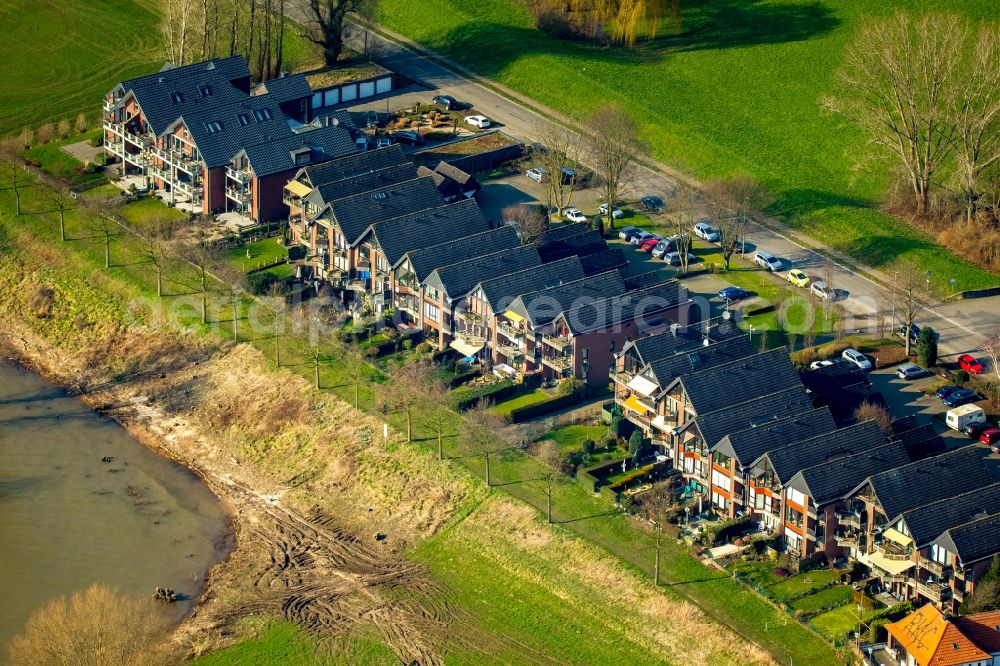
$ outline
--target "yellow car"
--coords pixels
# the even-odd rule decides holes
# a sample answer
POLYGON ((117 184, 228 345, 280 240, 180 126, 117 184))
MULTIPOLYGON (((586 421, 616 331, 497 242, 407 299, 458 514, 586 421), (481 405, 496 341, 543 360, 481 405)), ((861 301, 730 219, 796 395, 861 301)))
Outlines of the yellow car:
POLYGON ((799 287, 807 287, 810 282, 810 278, 803 271, 796 269, 788 271, 787 279, 789 282, 799 287))

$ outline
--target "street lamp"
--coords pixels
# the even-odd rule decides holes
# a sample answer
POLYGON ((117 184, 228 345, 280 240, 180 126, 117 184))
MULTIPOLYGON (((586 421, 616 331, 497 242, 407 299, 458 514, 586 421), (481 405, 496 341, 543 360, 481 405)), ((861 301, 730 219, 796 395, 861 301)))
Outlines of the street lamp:
POLYGON ((929 285, 932 273, 932 272, 928 270, 925 275, 928 291, 929 289, 929 285))
POLYGON ((749 342, 752 343, 752 338, 753 330, 754 328, 752 324, 749 324, 749 342))

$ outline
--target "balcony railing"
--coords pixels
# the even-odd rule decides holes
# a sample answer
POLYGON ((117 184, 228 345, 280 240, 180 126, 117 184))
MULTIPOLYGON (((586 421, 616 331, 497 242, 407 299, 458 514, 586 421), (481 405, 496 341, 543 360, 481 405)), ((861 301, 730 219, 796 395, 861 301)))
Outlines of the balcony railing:
POLYGON ((612 378, 615 382, 623 385, 627 385, 632 379, 634 377, 635 373, 623 370, 619 371, 613 371, 610 373, 612 378))
POLYGON ((482 315, 466 309, 459 309, 455 311, 456 318, 467 323, 477 325, 483 324, 484 320, 482 315))
POLYGON ((249 193, 246 191, 241 191, 228 188, 226 190, 226 196, 238 202, 243 204, 247 204, 249 199, 249 193))
POLYGON ((836 514, 838 522, 841 526, 858 529, 860 529, 860 512, 837 512, 836 514))
POLYGON ((858 548, 858 538, 856 534, 845 532, 837 532, 835 535, 835 540, 837 545, 843 547, 847 547, 858 548))
POLYGON ((403 309, 415 314, 418 314, 419 308, 419 299, 413 295, 405 294, 399 294, 397 293, 395 297, 395 303, 398 308, 403 309))
POLYGON ((929 583, 917 582, 916 587, 916 591, 933 601, 939 603, 945 599, 949 591, 948 586, 937 583, 929 583))
POLYGON ((506 342, 500 342, 497 348, 499 353, 503 354, 510 359, 524 356, 524 350, 517 345, 506 342))
POLYGON ((570 337, 555 336, 543 335, 542 338, 543 343, 561 351, 566 349, 572 345, 573 339, 570 337))
POLYGON ((467 344, 477 346, 484 346, 486 342, 484 337, 469 333, 465 331, 458 331, 455 336, 457 339, 461 339, 467 344))
POLYGON ((942 564, 933 560, 922 558, 920 560, 920 567, 933 574, 939 577, 944 577, 946 573, 951 574, 951 566, 942 564))
POLYGON ((241 169, 235 169, 227 166, 226 171, 227 176, 244 185, 252 180, 252 176, 249 171, 241 169))
POLYGON ((911 552, 909 549, 904 549, 889 542, 883 542, 876 545, 876 550, 881 553, 886 559, 895 560, 909 560, 911 552))
POLYGON ((114 107, 116 103, 115 101, 112 101, 105 98, 103 102, 103 108, 105 112, 110 112, 114 107))
POLYGON ((569 355, 562 355, 558 356, 552 355, 543 355, 542 360, 543 364, 560 371, 569 369, 572 365, 573 361, 573 357, 569 355))
POLYGON ((526 333, 521 329, 506 322, 498 322, 496 327, 498 332, 510 339, 513 340, 523 339, 526 333))

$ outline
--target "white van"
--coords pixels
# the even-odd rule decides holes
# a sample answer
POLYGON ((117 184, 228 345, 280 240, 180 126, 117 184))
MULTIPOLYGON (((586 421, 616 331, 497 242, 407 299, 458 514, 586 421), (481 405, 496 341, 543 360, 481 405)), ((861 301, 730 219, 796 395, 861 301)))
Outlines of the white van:
POLYGON ((978 423, 982 423, 986 421, 986 413, 982 408, 972 404, 966 404, 950 410, 946 414, 946 424, 951 428, 958 431, 963 431, 969 424, 978 423))

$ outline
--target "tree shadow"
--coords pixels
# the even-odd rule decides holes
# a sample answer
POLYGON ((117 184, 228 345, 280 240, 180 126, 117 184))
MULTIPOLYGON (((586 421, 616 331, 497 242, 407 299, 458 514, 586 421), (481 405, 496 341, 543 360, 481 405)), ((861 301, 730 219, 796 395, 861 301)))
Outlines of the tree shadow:
POLYGON ((559 521, 553 521, 559 524, 568 524, 587 520, 615 515, 622 513, 616 509, 612 509, 610 510, 585 516, 559 521))

